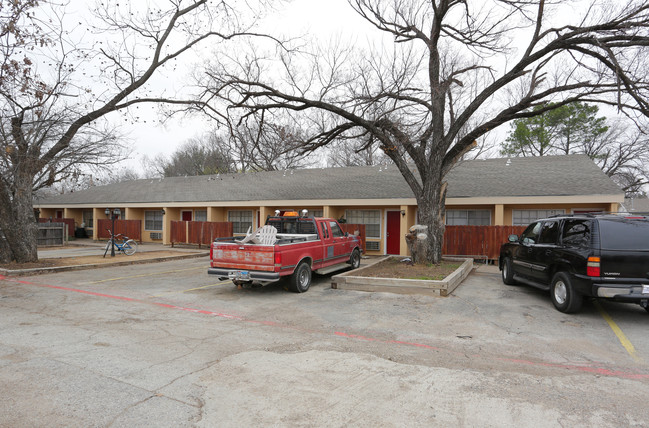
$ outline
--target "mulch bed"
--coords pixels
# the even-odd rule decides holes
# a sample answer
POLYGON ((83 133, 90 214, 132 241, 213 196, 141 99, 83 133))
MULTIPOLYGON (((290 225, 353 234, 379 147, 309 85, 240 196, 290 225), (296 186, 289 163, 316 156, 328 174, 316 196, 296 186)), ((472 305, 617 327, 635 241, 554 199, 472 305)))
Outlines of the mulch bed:
POLYGON ((385 278, 419 279, 420 280, 442 280, 452 273, 461 266, 462 262, 448 261, 442 261, 439 265, 429 264, 412 264, 402 261, 402 258, 392 257, 370 266, 353 275, 355 276, 385 278))

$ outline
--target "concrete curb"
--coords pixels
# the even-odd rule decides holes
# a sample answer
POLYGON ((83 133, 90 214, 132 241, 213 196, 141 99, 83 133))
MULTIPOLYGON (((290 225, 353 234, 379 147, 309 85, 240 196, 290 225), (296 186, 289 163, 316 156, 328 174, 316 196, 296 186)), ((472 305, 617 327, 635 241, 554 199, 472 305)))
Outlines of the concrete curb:
MULTIPOLYGON (((433 280, 422 280, 366 277, 358 276, 358 272, 362 271, 371 267, 371 265, 338 275, 332 276, 332 288, 337 289, 341 289, 374 292, 386 292, 402 294, 418 294, 440 296, 444 297, 450 295, 468 275, 473 268, 473 259, 444 257, 443 259, 449 261, 463 261, 462 265, 451 274, 441 281, 433 280)), ((388 256, 377 261, 378 263, 394 256, 388 256)))
POLYGON ((36 268, 15 270, 0 269, 0 275, 9 277, 44 274, 51 273, 55 273, 80 270, 85 270, 106 267, 116 267, 137 264, 153 263, 174 260, 178 260, 208 256, 210 252, 200 252, 202 253, 184 254, 176 256, 155 257, 157 258, 134 260, 128 260, 112 263, 99 263, 78 265, 51 267, 36 268))

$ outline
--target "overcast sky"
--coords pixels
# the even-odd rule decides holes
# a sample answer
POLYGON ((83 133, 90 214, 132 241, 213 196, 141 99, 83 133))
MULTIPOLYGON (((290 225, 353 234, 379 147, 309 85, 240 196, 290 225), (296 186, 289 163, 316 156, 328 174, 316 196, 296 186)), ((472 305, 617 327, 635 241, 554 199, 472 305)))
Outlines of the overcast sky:
MULTIPOLYGON (((287 35, 299 35, 306 34, 326 39, 341 36, 361 41, 366 40, 368 32, 371 28, 369 24, 357 15, 345 0, 293 0, 280 10, 270 14, 263 25, 287 35)), ((148 106, 140 108, 148 112, 149 118, 145 124, 142 120, 138 123, 124 125, 122 131, 132 142, 133 153, 130 160, 126 165, 137 168, 140 166, 140 158, 144 155, 151 158, 160 153, 168 155, 172 153, 180 144, 210 128, 211 123, 203 117, 198 116, 173 119, 164 124, 157 122, 157 107, 148 106)), ((115 113, 114 120, 124 123, 124 116, 120 113, 115 113)), ((176 78, 183 79, 182 73, 176 78)))

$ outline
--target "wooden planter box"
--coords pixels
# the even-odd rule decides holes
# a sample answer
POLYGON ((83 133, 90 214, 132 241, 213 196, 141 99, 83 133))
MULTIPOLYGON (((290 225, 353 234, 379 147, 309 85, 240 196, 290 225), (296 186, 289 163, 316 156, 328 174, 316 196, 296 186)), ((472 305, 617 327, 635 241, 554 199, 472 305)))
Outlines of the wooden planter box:
MULTIPOLYGON (((463 261, 461 266, 443 280, 422 280, 391 278, 380 278, 357 276, 360 272, 372 266, 367 266, 332 277, 332 288, 339 289, 374 292, 386 292, 402 294, 419 294, 439 296, 449 296, 458 285, 466 278, 473 268, 473 259, 444 257, 444 260, 453 261, 463 261)), ((378 261, 378 263, 394 256, 388 256, 378 261)))

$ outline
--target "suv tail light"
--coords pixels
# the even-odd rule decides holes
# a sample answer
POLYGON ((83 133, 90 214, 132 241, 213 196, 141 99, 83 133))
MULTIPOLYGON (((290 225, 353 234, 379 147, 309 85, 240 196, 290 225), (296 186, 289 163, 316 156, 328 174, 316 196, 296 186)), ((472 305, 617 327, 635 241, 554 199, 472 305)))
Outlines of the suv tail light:
POLYGON ((593 277, 597 277, 601 276, 600 273, 600 257, 589 257, 587 263, 587 275, 593 277))
POLYGON ((210 261, 214 260, 213 259, 213 248, 214 244, 213 242, 210 246, 210 261))

